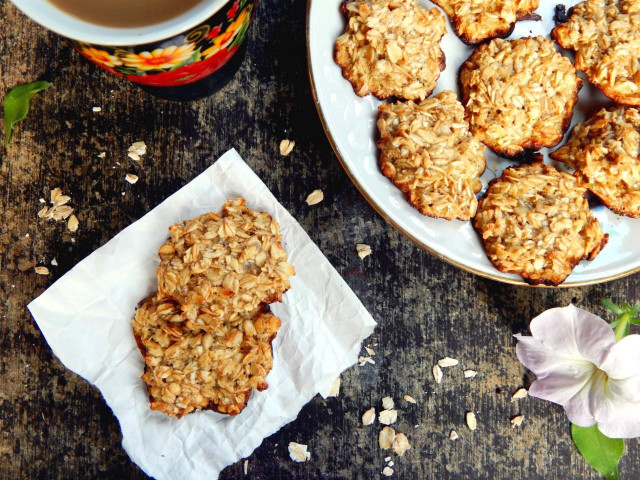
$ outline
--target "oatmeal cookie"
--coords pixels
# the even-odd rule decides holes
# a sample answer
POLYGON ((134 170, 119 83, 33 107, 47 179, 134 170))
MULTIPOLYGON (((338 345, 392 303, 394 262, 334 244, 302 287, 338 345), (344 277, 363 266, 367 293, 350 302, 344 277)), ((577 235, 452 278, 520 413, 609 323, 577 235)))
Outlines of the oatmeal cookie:
POLYGON ((383 174, 405 193, 410 203, 423 214, 438 218, 468 220, 474 216, 477 206, 476 193, 482 189, 480 178, 485 168, 484 146, 469 133, 468 125, 464 118, 464 109, 453 91, 445 91, 419 103, 410 102, 385 103, 379 107, 377 124, 380 134, 377 144, 381 151, 380 166, 383 174))
POLYGON ((514 157, 522 154, 526 150, 536 150, 543 147, 555 146, 562 140, 564 133, 569 126, 582 81, 570 61, 555 51, 553 42, 539 36, 522 38, 510 41, 495 39, 479 46, 461 67, 460 78, 466 115, 472 133, 480 140, 501 156, 514 157))
POLYGON ((370 93, 381 99, 393 96, 405 99, 422 100, 429 96, 435 87, 441 71, 445 66, 444 54, 441 49, 439 43, 446 31, 445 18, 437 8, 427 10, 418 5, 417 0, 360 0, 343 3, 343 10, 349 19, 344 34, 337 39, 335 50, 335 60, 342 68, 343 76, 352 83, 355 91, 359 96, 365 96, 370 93))
POLYGON ((222 214, 210 213, 170 227, 170 238, 158 251, 161 261, 157 271, 159 292, 176 300, 192 320, 198 306, 206 306, 213 316, 223 317, 246 311, 255 311, 262 302, 270 303, 281 300, 283 294, 290 288, 289 277, 295 274, 294 267, 287 263, 287 255, 281 244, 282 240, 278 224, 270 215, 247 208, 244 199, 228 200, 222 207, 222 214))
POLYGON ((252 389, 262 391, 268 387, 266 377, 273 365, 273 359, 271 343, 281 324, 280 319, 270 313, 268 305, 262 304, 254 312, 242 312, 236 322, 221 321, 214 325, 207 321, 208 328, 204 330, 192 328, 177 302, 157 293, 140 304, 132 323, 134 335, 145 362, 143 378, 149 393, 151 409, 161 411, 170 416, 180 417, 195 410, 212 410, 231 415, 238 415, 246 405, 252 389))
POLYGON ((582 258, 592 260, 608 241, 608 234, 604 234, 598 221, 593 215, 584 196, 586 189, 577 179, 539 161, 529 165, 523 165, 506 169, 500 177, 492 181, 485 195, 480 199, 477 213, 474 220, 474 226, 482 238, 488 258, 502 272, 519 274, 530 284, 557 285, 563 281, 582 258))
POLYGON ((530 18, 533 12, 539 5, 539 0, 431 0, 444 10, 450 18, 456 35, 465 43, 469 45, 474 45, 493 38, 505 38, 511 34, 515 26, 516 21, 530 18))
POLYGON ((570 164, 576 169, 575 175, 586 184, 587 188, 601 199, 606 206, 616 213, 632 217, 640 217, 640 109, 619 107, 610 109, 602 109, 587 121, 575 126, 567 143, 549 156, 553 159, 570 164))
POLYGON ((640 0, 587 0, 571 8, 569 12, 570 16, 567 22, 553 29, 551 37, 563 47, 575 51, 575 67, 586 74, 587 78, 608 97, 620 104, 640 107, 640 0))

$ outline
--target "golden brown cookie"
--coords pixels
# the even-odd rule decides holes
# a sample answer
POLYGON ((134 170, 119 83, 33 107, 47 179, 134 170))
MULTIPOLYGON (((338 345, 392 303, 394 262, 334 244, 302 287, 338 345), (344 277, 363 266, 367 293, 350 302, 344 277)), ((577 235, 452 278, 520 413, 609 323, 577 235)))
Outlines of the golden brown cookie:
POLYGON ((500 177, 493 180, 484 196, 480 199, 477 213, 474 220, 474 226, 482 238, 487 255, 496 268, 502 272, 519 274, 530 284, 558 285, 563 281, 582 258, 592 260, 608 241, 608 234, 604 234, 598 221, 593 215, 584 196, 587 189, 573 177, 541 162, 506 169, 500 177))
POLYGON ((423 214, 438 218, 468 220, 474 216, 477 206, 476 193, 482 189, 480 178, 485 168, 484 146, 469 133, 468 125, 464 118, 464 110, 453 91, 445 91, 420 103, 408 102, 384 103, 379 107, 377 124, 380 134, 377 144, 381 151, 380 164, 383 174, 405 193, 409 202, 423 214))
POLYGON ((170 416, 180 417, 195 410, 212 410, 236 416, 244 409, 252 389, 262 391, 268 387, 266 377, 273 365, 273 359, 271 343, 281 324, 280 319, 270 313, 268 305, 262 303, 256 311, 241 313, 235 322, 220 321, 214 325, 207 320, 208 329, 192 329, 177 302, 157 294, 141 303, 132 322, 134 335, 145 362, 145 370, 142 378, 146 383, 150 399, 151 409, 161 411, 170 416))
POLYGON ((571 8, 569 12, 570 16, 566 22, 553 29, 552 36, 562 47, 575 51, 575 67, 586 74, 588 79, 608 97, 621 104, 635 106, 640 106, 640 0, 588 0, 571 8))
POLYGON ((416 0, 361 0, 344 3, 343 9, 348 19, 344 34, 337 39, 335 50, 335 60, 342 68, 343 76, 352 83, 355 91, 359 96, 365 96, 370 93, 382 99, 394 96, 405 99, 422 100, 430 95, 435 87, 441 71, 445 66, 445 59, 439 43, 446 30, 446 20, 437 8, 427 10, 418 5, 416 0))
POLYGON ((610 109, 602 109, 587 121, 575 126, 567 143, 549 156, 553 159, 570 164, 576 169, 576 176, 586 184, 587 188, 601 199, 606 206, 616 213, 632 217, 640 217, 640 109, 619 107, 610 109))
POLYGON ((472 133, 498 154, 508 157, 515 157, 527 150, 534 150, 557 145, 562 139, 564 133, 569 126, 582 81, 570 61, 555 51, 553 42, 539 36, 522 38, 510 41, 495 39, 479 46, 461 67, 460 78, 466 115, 472 133))
POLYGON ((287 255, 281 244, 282 240, 278 224, 270 215, 247 208, 244 199, 228 200, 222 207, 222 214, 209 213, 192 220, 170 227, 170 238, 159 250, 161 261, 157 271, 159 292, 178 301, 187 315, 192 317, 198 306, 205 306, 213 316, 225 317, 245 311, 255 311, 262 302, 270 303, 281 300, 283 294, 290 288, 289 277, 295 274, 294 268, 287 263, 287 255))
POLYGON ((514 28, 516 21, 529 18, 534 10, 538 8, 539 0, 431 0, 436 4, 443 8, 451 20, 455 33, 464 43, 472 45, 480 43, 488 39, 499 38, 504 38, 510 35, 514 28))

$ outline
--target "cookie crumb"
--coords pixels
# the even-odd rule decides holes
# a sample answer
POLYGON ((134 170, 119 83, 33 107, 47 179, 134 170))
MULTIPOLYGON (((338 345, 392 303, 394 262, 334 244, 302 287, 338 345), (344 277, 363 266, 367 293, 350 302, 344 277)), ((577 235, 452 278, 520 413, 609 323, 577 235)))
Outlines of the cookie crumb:
POLYGON ((137 175, 129 173, 126 173, 125 178, 125 180, 131 184, 135 184, 138 180, 139 178, 137 175))
POLYGON ((97 106, 93 106, 95 107, 92 107, 92 111, 98 113, 96 112, 101 112, 102 110, 102 108, 97 106))
POLYGON ((387 396, 383 398, 382 399, 382 404, 384 409, 386 410, 390 410, 394 408, 394 402, 392 397, 387 396))
POLYGON ((528 393, 528 391, 524 388, 519 388, 518 390, 514 392, 511 398, 511 401, 514 401, 527 397, 528 393))
POLYGON ((393 469, 386 465, 382 471, 382 473, 383 475, 389 477, 393 475, 394 471, 393 469))
POLYGON ((290 442, 288 446, 289 455, 291 459, 298 463, 305 462, 310 459, 310 453, 307 449, 307 445, 294 442, 290 442))
POLYGON ((49 275, 49 273, 50 273, 48 268, 44 266, 36 266, 34 269, 37 274, 42 275, 49 275))
POLYGON ((520 414, 511 418, 510 422, 512 426, 513 429, 522 425, 524 419, 524 415, 520 414))
POLYGON ((338 396, 340 391, 341 380, 338 376, 333 382, 328 393, 327 397, 334 397, 338 396))
POLYGON ((322 190, 317 189, 307 196, 306 201, 306 203, 310 206, 315 205, 323 201, 324 197, 322 190))
POLYGON ((451 430, 449 435, 449 439, 452 441, 455 441, 459 439, 459 436, 455 430, 451 430))
POLYGON ((356 244, 356 249, 358 256, 362 259, 366 258, 367 256, 371 255, 372 251, 371 247, 369 245, 365 244, 356 244))

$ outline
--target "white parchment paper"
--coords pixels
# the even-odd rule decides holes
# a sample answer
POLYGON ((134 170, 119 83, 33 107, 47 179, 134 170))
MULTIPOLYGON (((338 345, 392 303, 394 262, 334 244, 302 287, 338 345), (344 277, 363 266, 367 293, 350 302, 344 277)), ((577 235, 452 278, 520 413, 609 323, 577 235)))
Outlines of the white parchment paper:
POLYGON ((250 454, 265 438, 296 418, 302 407, 318 393, 327 394, 332 382, 342 371, 356 362, 362 340, 371 334, 376 324, 361 303, 298 223, 279 203, 263 183, 234 150, 230 150, 212 166, 149 213, 128 227, 77 265, 28 306, 49 345, 65 366, 97 386, 118 419, 123 433, 123 446, 131 458, 149 475, 158 479, 215 480, 223 468, 250 454), (272 304, 272 311, 282 319, 282 326, 274 342, 274 366, 267 379, 270 388, 263 392, 253 392, 245 410, 235 418, 212 412, 195 412, 178 420, 150 410, 147 391, 141 379, 143 361, 134 340, 130 323, 137 303, 156 290, 157 249, 167 238, 170 225, 210 211, 219 211, 226 199, 244 196, 249 207, 270 213, 280 224, 285 248, 297 272, 282 303, 272 304))

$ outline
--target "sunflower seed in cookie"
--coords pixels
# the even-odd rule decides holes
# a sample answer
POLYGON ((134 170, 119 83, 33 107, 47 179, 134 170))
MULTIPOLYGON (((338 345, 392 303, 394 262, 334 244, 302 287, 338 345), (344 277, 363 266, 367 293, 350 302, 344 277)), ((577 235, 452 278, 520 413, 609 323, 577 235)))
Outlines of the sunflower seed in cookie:
POLYGON ((294 267, 287 263, 287 254, 281 244, 283 239, 278 224, 270 215, 247 208, 244 199, 228 200, 222 207, 222 214, 209 213, 170 227, 170 239, 158 249, 161 261, 157 271, 159 292, 176 299, 192 321, 198 306, 205 306, 210 318, 232 317, 227 320, 232 321, 239 312, 256 310, 262 302, 269 303, 281 300, 283 294, 290 288, 289 277, 295 274, 294 267))
POLYGON ((543 147, 555 146, 562 140, 564 133, 569 126, 582 81, 577 75, 575 69, 569 60, 556 52, 553 42, 540 36, 522 38, 509 41, 497 39, 478 47, 461 68, 460 77, 467 120, 474 135, 499 155, 514 157, 522 154, 527 150, 537 150, 543 147))
POLYGON ((344 34, 337 39, 335 49, 335 60, 342 68, 343 76, 351 82, 356 93, 361 97, 371 93, 381 99, 393 96, 404 99, 423 100, 432 92, 445 65, 445 58, 440 46, 440 40, 446 32, 445 18, 436 7, 426 11, 416 0, 359 0, 343 3, 342 9, 348 18, 344 34))
POLYGON ((473 225, 482 238, 486 252, 491 262, 502 272, 519 274, 530 284, 557 285, 564 281, 578 262, 584 258, 592 260, 608 241, 608 234, 604 234, 598 221, 593 215, 584 196, 587 189, 573 177, 541 162, 506 169, 500 177, 492 181, 487 191, 480 201, 473 225))
POLYGON ((640 109, 619 107, 610 109, 602 109, 587 121, 575 126, 567 143, 550 155, 552 159, 570 164, 576 169, 576 176, 585 183, 588 189, 600 198, 607 207, 618 214, 634 217, 640 217, 640 109))
POLYGON ((273 364, 271 343, 281 324, 280 319, 270 313, 268 305, 262 303, 256 311, 240 313, 237 323, 220 322, 208 330, 192 329, 178 303, 158 293, 141 303, 132 322, 134 336, 145 361, 145 369, 142 378, 146 383, 150 398, 151 409, 161 411, 170 416, 180 417, 195 410, 212 410, 236 416, 245 407, 252 390, 262 391, 268 387, 265 379, 273 364))
POLYGON ((468 125, 464 118, 464 110, 453 91, 445 91, 419 103, 410 102, 385 103, 379 107, 377 124, 380 134, 377 144, 380 151, 380 166, 382 173, 394 183, 406 196, 409 202, 423 214, 438 218, 468 220, 474 216, 477 206, 476 193, 482 189, 480 178, 485 168, 484 146, 469 133, 468 125))
POLYGON ((607 96, 620 104, 640 107, 640 0, 588 0, 570 8, 568 20, 552 30, 552 38, 565 49, 575 50, 575 65, 577 69, 583 71, 589 80, 607 96))
POLYGON ((464 43, 471 45, 480 43, 488 39, 499 38, 504 38, 510 35, 514 28, 517 20, 527 19, 539 5, 539 0, 433 0, 433 2, 441 7, 446 12, 450 19, 456 34, 464 43))

